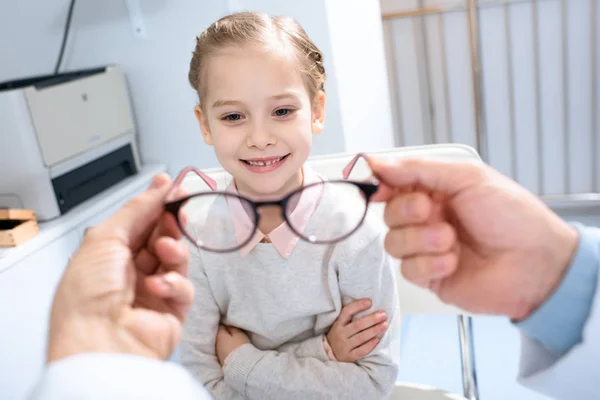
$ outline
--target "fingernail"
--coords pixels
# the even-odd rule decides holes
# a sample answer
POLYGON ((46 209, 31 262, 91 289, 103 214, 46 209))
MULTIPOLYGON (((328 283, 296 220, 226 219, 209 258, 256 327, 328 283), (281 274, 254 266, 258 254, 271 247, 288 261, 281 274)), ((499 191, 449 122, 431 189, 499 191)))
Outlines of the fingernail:
POLYGON ((150 187, 151 189, 155 189, 160 187, 160 181, 158 177, 159 176, 155 176, 152 180, 150 187))
POLYGON ((154 189, 158 189, 164 186, 167 182, 161 175, 156 175, 153 179, 150 187, 154 189))
POLYGON ((364 306, 369 307, 371 306, 371 301, 369 300, 364 300, 363 303, 364 306))
POLYGON ((385 312, 381 312, 377 314, 377 319, 381 320, 386 319, 387 316, 385 312))
POLYGON ((387 330, 388 326, 388 325, 385 321, 382 325, 381 323, 380 330, 380 332, 382 332, 386 330, 387 330))
POLYGON ((169 273, 164 276, 165 283, 166 281, 168 285, 169 283, 169 286, 173 286, 174 285, 176 281, 176 277, 173 272, 169 273))
POLYGON ((170 274, 166 274, 168 275, 164 275, 160 281, 159 281, 162 288, 166 293, 170 293, 173 291, 174 285, 174 278, 175 277, 170 274))

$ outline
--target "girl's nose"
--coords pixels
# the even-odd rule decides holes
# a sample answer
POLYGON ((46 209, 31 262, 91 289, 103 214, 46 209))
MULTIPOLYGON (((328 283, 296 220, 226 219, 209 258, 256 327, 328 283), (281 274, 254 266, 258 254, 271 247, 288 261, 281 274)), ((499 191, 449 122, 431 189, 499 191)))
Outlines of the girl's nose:
POLYGON ((270 145, 274 145, 276 142, 274 135, 272 135, 267 127, 263 125, 254 125, 251 129, 247 136, 247 140, 246 140, 248 147, 254 147, 262 150, 266 148, 270 145))

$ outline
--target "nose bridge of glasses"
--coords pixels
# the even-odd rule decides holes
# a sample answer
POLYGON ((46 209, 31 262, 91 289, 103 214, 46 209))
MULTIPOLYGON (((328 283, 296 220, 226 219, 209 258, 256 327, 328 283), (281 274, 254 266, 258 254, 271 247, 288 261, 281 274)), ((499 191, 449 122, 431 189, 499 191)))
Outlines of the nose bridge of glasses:
POLYGON ((262 208, 271 207, 277 207, 283 209, 285 208, 285 199, 280 199, 282 200, 263 201, 257 202, 254 203, 258 211, 262 208))
POLYGON ((178 214, 180 209, 182 205, 186 199, 179 199, 181 200, 172 201, 165 204, 165 210, 169 213, 178 218, 178 214))
POLYGON ((377 179, 373 179, 369 182, 359 183, 357 183, 364 194, 366 198, 367 201, 369 201, 371 197, 375 194, 378 188, 379 183, 377 179))

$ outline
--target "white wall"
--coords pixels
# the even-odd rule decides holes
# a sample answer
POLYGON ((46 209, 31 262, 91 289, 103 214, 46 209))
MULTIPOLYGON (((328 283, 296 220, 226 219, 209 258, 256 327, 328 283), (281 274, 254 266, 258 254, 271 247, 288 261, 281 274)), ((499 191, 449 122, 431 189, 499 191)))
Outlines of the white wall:
POLYGON ((378 150, 393 147, 395 143, 395 134, 393 130, 390 100, 380 7, 378 1, 352 0, 326 0, 334 68, 334 73, 330 78, 335 80, 338 88, 342 112, 341 114, 347 152, 361 152, 378 150))
MULTIPOLYGON (((600 191, 600 173, 596 155, 600 151, 598 136, 600 108, 599 97, 600 40, 597 24, 600 8, 596 0, 538 0, 536 10, 532 1, 519 1, 509 4, 495 0, 480 0, 480 28, 484 110, 490 164, 536 193, 547 195, 600 191)), ((459 142, 475 146, 476 140, 473 89, 470 59, 467 13, 463 10, 395 19, 384 22, 388 65, 391 71, 393 108, 400 144, 418 144, 436 142, 459 142)), ((465 0, 381 0, 382 10, 386 12, 414 10, 423 7, 453 7, 466 5, 465 0)))
MULTIPOLYGON (((385 110, 389 95, 382 80, 377 81, 376 89, 363 84, 350 94, 347 83, 343 88, 345 102, 340 101, 340 80, 336 78, 336 68, 340 68, 346 80, 363 78, 363 73, 359 68, 349 69, 334 61, 335 53, 330 17, 325 2, 318 0, 307 0, 300 2, 269 0, 205 1, 191 1, 144 0, 139 2, 147 32, 146 39, 137 38, 133 33, 125 0, 77 0, 75 8, 70 38, 63 64, 63 71, 114 63, 120 64, 127 75, 138 126, 142 161, 167 163, 172 174, 189 163, 204 168, 216 166, 217 161, 212 150, 203 143, 193 112, 196 98, 187 81, 188 68, 195 37, 212 22, 228 12, 227 4, 233 4, 240 8, 289 15, 297 19, 324 53, 326 68, 330 78, 326 84, 328 103, 325 132, 315 138, 313 155, 344 151, 348 147, 354 150, 363 147, 365 121, 384 121, 373 124, 376 130, 392 136, 384 124, 392 118, 385 110), (357 98, 383 98, 383 112, 372 104, 359 110, 350 96, 357 98)), ((52 72, 58 52, 69 0, 21 0, 12 2, 3 2, 0 13, 6 17, 0 25, 2 60, 0 64, 0 81, 52 72)), ((364 20, 369 27, 368 33, 378 40, 377 27, 381 25, 378 0, 363 1, 362 9, 367 12, 365 17, 355 14, 346 21, 346 27, 363 25, 364 20)), ((384 53, 375 46, 368 52, 379 72, 384 61, 384 53)), ((388 142, 383 139, 372 142, 378 147, 385 146, 388 142)), ((341 50, 340 55, 348 60, 349 52, 341 50)))

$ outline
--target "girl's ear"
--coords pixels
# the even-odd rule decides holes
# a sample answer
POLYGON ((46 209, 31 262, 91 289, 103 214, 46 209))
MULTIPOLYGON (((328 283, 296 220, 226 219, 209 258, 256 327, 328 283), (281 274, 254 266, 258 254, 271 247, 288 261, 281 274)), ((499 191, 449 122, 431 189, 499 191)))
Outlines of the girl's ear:
POLYGON ((323 91, 319 91, 313 103, 312 118, 312 134, 319 134, 323 131, 325 118, 325 114, 326 96, 323 91))
POLYGON ((206 116, 203 112, 200 105, 196 105, 194 109, 195 115, 198 121, 201 131, 203 137, 207 145, 213 145, 213 141, 208 122, 206 116))

